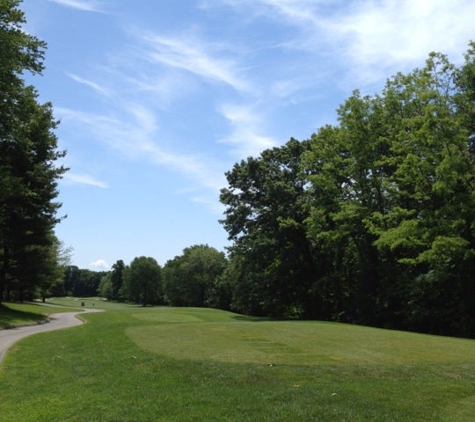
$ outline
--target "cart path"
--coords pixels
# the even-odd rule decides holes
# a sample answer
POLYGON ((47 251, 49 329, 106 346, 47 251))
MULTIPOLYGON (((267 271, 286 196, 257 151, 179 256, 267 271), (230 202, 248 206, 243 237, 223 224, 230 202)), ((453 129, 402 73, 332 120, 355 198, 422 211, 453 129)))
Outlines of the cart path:
POLYGON ((42 324, 0 330, 0 364, 8 349, 16 342, 28 336, 35 334, 77 326, 86 322, 77 315, 89 312, 101 312, 101 310, 84 309, 84 312, 72 312, 51 314, 48 317, 49 322, 42 324))

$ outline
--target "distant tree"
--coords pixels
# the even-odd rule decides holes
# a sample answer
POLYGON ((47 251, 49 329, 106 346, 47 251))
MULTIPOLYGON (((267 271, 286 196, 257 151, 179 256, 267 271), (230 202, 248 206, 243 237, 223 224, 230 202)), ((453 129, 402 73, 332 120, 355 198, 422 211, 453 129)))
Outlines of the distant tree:
POLYGON ((80 268, 74 265, 70 265, 65 268, 64 275, 62 284, 63 296, 72 296, 76 285, 80 283, 80 268))
POLYGON ((113 289, 111 277, 111 272, 106 273, 101 279, 100 284, 98 290, 98 294, 99 296, 107 299, 108 300, 113 300, 114 295, 113 293, 113 289))
POLYGON ((45 286, 42 286, 41 291, 41 296, 44 301, 46 297, 51 296, 61 297, 66 295, 64 285, 65 276, 68 269, 71 265, 71 259, 73 251, 73 247, 66 247, 63 242, 57 239, 56 245, 53 252, 54 258, 56 261, 56 276, 54 279, 50 279, 50 283, 45 286))
POLYGON ((154 258, 142 256, 134 259, 129 266, 125 267, 123 274, 123 283, 120 292, 121 297, 130 301, 142 304, 143 306, 150 305, 159 304, 161 299, 161 291, 162 271, 160 266, 154 258))
POLYGON ((74 287, 73 285, 72 295, 78 297, 89 297, 96 296, 102 279, 106 274, 106 272, 99 272, 93 271, 86 269, 78 269, 78 276, 75 280, 74 287))
POLYGON ((112 270, 110 274, 111 292, 112 296, 111 299, 116 300, 120 299, 119 293, 123 283, 123 274, 125 267, 123 260, 119 260, 112 266, 112 270))
POLYGON ((225 285, 220 282, 220 278, 227 264, 225 254, 207 245, 194 245, 183 250, 183 254, 174 258, 166 263, 163 269, 163 290, 166 301, 174 306, 220 307, 224 309, 228 307, 229 294, 226 292, 225 285))

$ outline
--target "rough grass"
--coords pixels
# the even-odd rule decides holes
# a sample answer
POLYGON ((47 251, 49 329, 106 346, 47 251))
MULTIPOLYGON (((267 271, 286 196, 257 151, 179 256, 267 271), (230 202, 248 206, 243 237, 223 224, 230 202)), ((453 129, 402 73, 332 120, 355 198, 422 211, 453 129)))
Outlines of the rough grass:
POLYGON ((432 336, 321 322, 291 322, 258 320, 216 310, 184 308, 132 308, 123 306, 122 310, 83 315, 90 323, 76 328, 37 335, 21 341, 8 353, 0 367, 0 420, 6 421, 197 421, 469 421, 475 412, 475 341, 432 336))
POLYGON ((64 308, 45 306, 39 304, 25 303, 4 303, 0 305, 0 329, 8 328, 17 326, 33 324, 46 320, 46 315, 54 313, 69 312, 76 310, 71 308, 64 308))

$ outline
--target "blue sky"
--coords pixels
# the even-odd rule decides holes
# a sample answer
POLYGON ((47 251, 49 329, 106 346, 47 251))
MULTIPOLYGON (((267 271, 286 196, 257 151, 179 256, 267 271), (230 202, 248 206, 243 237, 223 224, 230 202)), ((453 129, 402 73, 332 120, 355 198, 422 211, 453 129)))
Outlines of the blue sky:
POLYGON ((27 79, 38 88, 41 101, 51 101, 61 123, 57 130, 60 147, 69 151, 63 163, 71 169, 60 183, 61 213, 68 217, 55 228, 58 238, 74 250, 72 261, 81 268, 104 270, 121 258, 127 265, 135 256, 152 256, 162 265, 191 245, 205 243, 222 251, 228 245, 227 234, 219 223, 223 209, 219 202, 219 190, 226 186, 225 173, 236 163, 267 148, 284 144, 289 138, 306 139, 321 126, 335 122, 335 110, 356 88, 367 94, 379 93, 387 78, 399 71, 406 71, 422 66, 430 51, 444 52, 454 63, 461 63, 469 41, 474 38, 475 1, 471 0, 83 0, 24 0, 21 6, 27 17, 27 30, 48 43, 44 75, 27 79))

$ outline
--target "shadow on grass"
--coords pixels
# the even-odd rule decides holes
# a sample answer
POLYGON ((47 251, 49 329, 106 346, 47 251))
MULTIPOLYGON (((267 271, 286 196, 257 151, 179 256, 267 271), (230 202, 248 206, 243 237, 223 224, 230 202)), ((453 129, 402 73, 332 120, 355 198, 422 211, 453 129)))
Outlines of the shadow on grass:
POLYGON ((235 315, 231 317, 231 319, 239 321, 248 322, 259 322, 274 321, 278 321, 281 319, 277 319, 268 317, 257 317, 242 315, 235 315))
POLYGON ((33 323, 44 320, 46 316, 39 314, 30 312, 26 312, 15 310, 3 305, 0 305, 0 329, 4 328, 8 328, 17 325, 24 324, 33 323))

